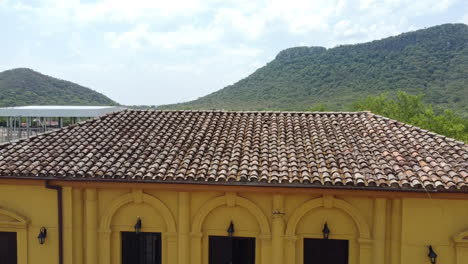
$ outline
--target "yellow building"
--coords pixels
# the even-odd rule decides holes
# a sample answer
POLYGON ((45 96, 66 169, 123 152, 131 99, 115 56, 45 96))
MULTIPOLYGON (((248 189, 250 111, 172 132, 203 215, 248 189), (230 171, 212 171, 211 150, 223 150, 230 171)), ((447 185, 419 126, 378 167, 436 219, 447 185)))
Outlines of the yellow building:
POLYGON ((153 263, 172 264, 300 264, 305 263, 356 264, 360 263, 405 264, 423 263, 468 264, 468 146, 460 142, 366 112, 344 113, 240 112, 204 111, 138 111, 126 110, 28 139, 0 146, 0 263, 101 264, 153 263))

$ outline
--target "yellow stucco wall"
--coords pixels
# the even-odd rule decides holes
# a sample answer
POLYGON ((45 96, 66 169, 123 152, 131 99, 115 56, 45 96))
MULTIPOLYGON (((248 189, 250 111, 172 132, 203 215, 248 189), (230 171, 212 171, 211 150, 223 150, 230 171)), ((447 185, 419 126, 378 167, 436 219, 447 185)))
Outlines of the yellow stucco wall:
MULTIPOLYGON (((282 192, 277 194, 272 191, 264 192, 247 188, 232 190, 213 186, 193 191, 189 188, 179 191, 164 188, 133 185, 119 184, 108 188, 102 184, 97 187, 90 184, 84 186, 63 186, 64 264, 101 264, 120 263, 121 252, 120 231, 132 231, 138 215, 143 220, 142 232, 162 232, 163 264, 208 264, 208 235, 225 235, 230 221, 234 222, 237 236, 256 237, 256 263, 263 264, 302 264, 304 238, 321 238, 323 225, 326 221, 331 229, 330 239, 348 239, 350 244, 349 264, 368 263, 397 264, 429 263, 427 256, 427 247, 430 243, 439 255, 438 263, 463 264, 468 263, 468 230, 468 198, 447 199, 399 195, 394 198, 389 194, 379 196, 371 195, 367 196, 365 191, 321 191, 282 192)), ((0 231, 15 231, 18 235, 18 264, 35 263, 58 263, 57 213, 56 192, 38 184, 34 185, 5 183, 0 182, 0 231), (37 236, 41 226, 47 227, 48 235, 45 245, 38 245, 37 236)))

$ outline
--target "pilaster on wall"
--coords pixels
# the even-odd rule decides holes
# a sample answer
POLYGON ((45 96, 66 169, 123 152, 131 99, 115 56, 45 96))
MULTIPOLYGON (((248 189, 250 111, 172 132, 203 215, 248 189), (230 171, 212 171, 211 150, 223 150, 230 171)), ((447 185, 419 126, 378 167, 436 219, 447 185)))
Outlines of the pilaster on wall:
POLYGON ((260 248, 261 254, 261 264, 271 264, 272 262, 271 258, 272 258, 271 250, 272 248, 272 239, 271 235, 259 235, 260 248))
POLYGON ((272 226, 272 251, 273 255, 272 264, 282 264, 284 259, 284 253, 283 255, 284 250, 283 246, 285 226, 284 219, 284 195, 275 195, 273 198, 273 210, 272 215, 273 213, 272 226))
POLYGON ((178 242, 177 244, 178 237, 176 232, 166 232, 166 234, 162 236, 164 237, 165 235, 165 239, 167 244, 167 250, 166 259, 165 259, 163 254, 163 263, 179 263, 178 261, 179 256, 178 255, 178 246, 177 248, 178 242))
POLYGON ((463 242, 465 243, 456 243, 455 247, 456 251, 456 264, 463 264, 468 263, 468 242, 463 242))
POLYGON ((202 240, 203 234, 200 232, 193 232, 190 234, 191 240, 190 252, 191 260, 190 264, 201 264, 202 254, 202 240))
POLYGON ((391 260, 391 264, 401 264, 401 243, 402 221, 402 203, 401 199, 392 199, 391 212, 391 252, 390 256, 391 260))
POLYGON ((83 197, 83 190, 74 188, 73 191, 73 232, 73 246, 74 244, 73 253, 73 264, 84 264, 83 253, 83 236, 84 236, 83 232, 84 228, 83 223, 84 214, 83 197))
POLYGON ((285 258, 283 263, 294 264, 296 263, 296 256, 295 252, 296 250, 296 246, 297 236, 285 236, 285 241, 286 245, 285 250, 285 258))
POLYGON ((468 263, 468 231, 466 231, 459 234, 454 237, 455 246, 456 260, 456 264, 463 264, 468 263))
POLYGON ((378 263, 382 264, 386 263, 385 256, 385 242, 386 220, 386 199, 382 198, 376 198, 374 201, 374 210, 373 233, 374 242, 373 247, 373 263, 378 263))
POLYGON ((84 214, 83 207, 83 193, 81 189, 73 189, 73 208, 72 212, 73 216, 73 232, 72 230, 73 238, 73 264, 84 264, 83 255, 83 231, 84 233, 83 224, 83 212, 84 214))
POLYGON ((369 239, 361 238, 358 239, 359 247, 359 263, 373 263, 372 260, 373 244, 373 240, 369 239))
POLYGON ((178 222, 179 226, 178 227, 179 232, 178 237, 178 250, 179 264, 189 264, 190 257, 189 259, 190 250, 189 246, 190 242, 189 238, 190 226, 190 196, 188 192, 180 192, 178 196, 178 205, 179 209, 178 216, 178 222))
POLYGON ((73 249, 74 251, 73 240, 73 198, 72 187, 63 187, 63 226, 64 260, 65 264, 70 264, 75 263, 73 260, 73 249))
POLYGON ((98 246, 97 239, 97 229, 98 223, 97 214, 98 210, 97 205, 97 189, 85 189, 85 211, 86 219, 85 223, 86 229, 86 249, 85 247, 86 264, 98 264, 98 258, 97 251, 98 253, 97 244, 98 246))

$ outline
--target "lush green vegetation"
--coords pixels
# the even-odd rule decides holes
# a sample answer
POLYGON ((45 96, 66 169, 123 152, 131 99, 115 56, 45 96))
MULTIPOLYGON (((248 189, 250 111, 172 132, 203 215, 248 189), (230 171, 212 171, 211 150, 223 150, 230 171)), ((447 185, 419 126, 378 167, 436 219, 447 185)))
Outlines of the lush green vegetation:
POLYGON ((349 108, 351 103, 361 98, 386 92, 393 97, 399 90, 414 94, 424 94, 423 102, 450 109, 464 116, 468 116, 468 26, 463 24, 446 24, 363 44, 341 46, 329 49, 318 47, 301 47, 288 49, 279 53, 275 59, 246 78, 221 90, 191 102, 173 105, 161 106, 162 109, 216 109, 239 110, 308 110, 311 106, 318 107, 324 106, 332 110, 344 110, 349 108))
POLYGON ((58 79, 44 75, 29 69, 20 68, 6 71, 0 73, 0 107, 32 105, 117 105, 117 103, 105 96, 97 92, 74 83, 58 79))
POLYGON ((155 105, 126 105, 125 107, 130 108, 128 109, 142 110, 155 109, 158 107, 155 105))
POLYGON ((452 110, 440 110, 436 111, 433 106, 426 104, 422 102, 423 95, 410 95, 404 92, 399 92, 395 98, 391 98, 386 94, 375 96, 371 96, 357 101, 352 105, 352 109, 358 111, 363 110, 367 110, 380 115, 422 128, 453 138, 463 141, 468 142, 468 119, 464 119, 459 115, 455 114, 452 110))

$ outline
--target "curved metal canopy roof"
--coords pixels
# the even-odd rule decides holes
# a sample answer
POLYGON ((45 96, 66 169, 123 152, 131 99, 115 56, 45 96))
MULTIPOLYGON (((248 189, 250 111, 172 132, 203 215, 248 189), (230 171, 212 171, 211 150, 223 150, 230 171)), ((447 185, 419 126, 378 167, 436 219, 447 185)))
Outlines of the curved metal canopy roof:
POLYGON ((66 106, 48 105, 46 106, 30 106, 12 107, 0 108, 0 116, 7 117, 96 117, 123 110, 125 108, 117 106, 66 106))

